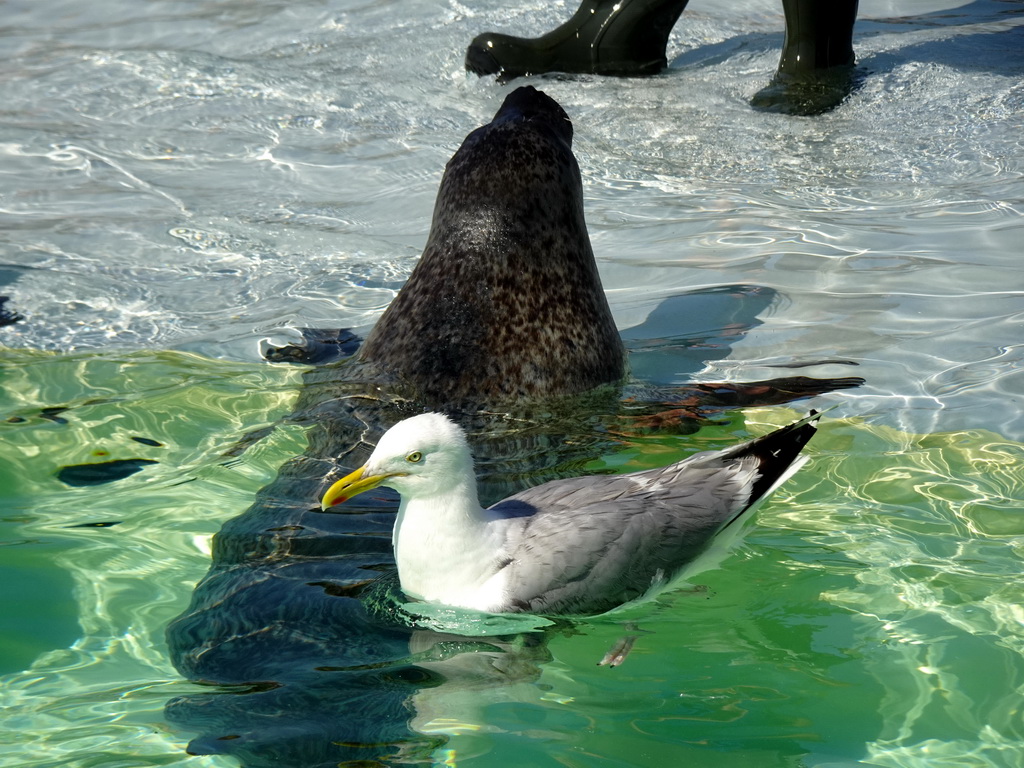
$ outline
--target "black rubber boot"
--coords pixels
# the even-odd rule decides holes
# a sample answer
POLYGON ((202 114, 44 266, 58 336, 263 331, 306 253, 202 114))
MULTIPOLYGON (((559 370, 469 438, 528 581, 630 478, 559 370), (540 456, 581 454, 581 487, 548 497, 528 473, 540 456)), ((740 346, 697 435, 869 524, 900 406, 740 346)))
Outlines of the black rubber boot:
POLYGON ((479 75, 497 75, 500 82, 506 82, 520 76, 552 72, 581 73, 622 76, 647 76, 657 74, 667 66, 665 52, 669 34, 689 0, 583 0, 580 7, 569 21, 539 38, 525 39, 494 33, 485 33, 476 37, 467 49, 466 69, 479 75))
POLYGON ((808 116, 820 114, 835 109, 858 85, 852 39, 858 4, 857 0, 783 0, 786 25, 785 40, 778 70, 770 84, 756 94, 751 101, 752 106, 765 111, 808 116))

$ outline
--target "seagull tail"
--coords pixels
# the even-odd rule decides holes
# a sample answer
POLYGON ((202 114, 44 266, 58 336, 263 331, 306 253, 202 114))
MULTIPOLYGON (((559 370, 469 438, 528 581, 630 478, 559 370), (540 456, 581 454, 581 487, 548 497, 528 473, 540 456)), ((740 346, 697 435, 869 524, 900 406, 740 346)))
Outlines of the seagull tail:
POLYGON ((790 477, 807 461, 807 457, 801 457, 800 453, 817 430, 817 422, 823 413, 812 409, 808 415, 791 424, 736 447, 722 456, 724 460, 754 456, 758 461, 757 476, 752 486, 748 503, 746 509, 748 509, 773 491, 790 477))

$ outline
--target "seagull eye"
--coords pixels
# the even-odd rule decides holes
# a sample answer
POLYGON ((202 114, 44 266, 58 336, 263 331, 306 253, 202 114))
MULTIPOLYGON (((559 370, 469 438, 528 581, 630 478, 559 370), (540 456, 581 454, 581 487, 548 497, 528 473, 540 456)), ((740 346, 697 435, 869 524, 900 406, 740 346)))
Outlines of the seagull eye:
POLYGON ((423 457, 422 453, 418 451, 415 451, 407 455, 406 460, 411 463, 417 463, 421 461, 423 457))

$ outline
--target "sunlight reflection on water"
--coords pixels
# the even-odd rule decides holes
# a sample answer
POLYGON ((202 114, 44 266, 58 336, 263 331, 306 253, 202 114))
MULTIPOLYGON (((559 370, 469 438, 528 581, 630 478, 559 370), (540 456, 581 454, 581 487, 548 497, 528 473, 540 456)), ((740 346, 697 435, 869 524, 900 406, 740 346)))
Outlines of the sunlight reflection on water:
MULTIPOLYGON (((680 590, 636 615, 646 632, 628 665, 610 675, 592 665, 622 633, 621 625, 597 622, 550 642, 551 661, 512 655, 513 684, 499 689, 471 664, 455 686, 423 687, 411 707, 423 733, 452 735, 426 761, 481 766, 558 759, 574 763, 780 765, 862 759, 891 768, 1019 766, 1024 652, 1020 559, 1023 554, 1020 253, 1024 167, 1021 17, 1012 4, 982 2, 929 19, 885 20, 907 9, 863 2, 857 49, 870 77, 846 106, 817 120, 754 114, 746 100, 773 72, 782 35, 776 2, 719 6, 694 2, 673 34, 670 71, 646 82, 590 78, 537 80, 572 116, 594 250, 621 329, 638 324, 665 299, 692 289, 739 285, 777 297, 743 336, 716 329, 728 354, 708 349, 702 371, 670 369, 666 376, 735 381, 777 375, 781 365, 852 359, 869 384, 835 399, 842 407, 813 444, 814 461, 763 509, 746 542, 696 596, 680 590)), ((209 538, 305 444, 301 427, 281 427, 231 463, 221 456, 241 435, 286 414, 300 383, 297 371, 256 363, 260 341, 302 326, 368 328, 391 299, 423 248, 440 173, 465 134, 490 117, 508 89, 463 76, 463 45, 484 27, 539 33, 566 9, 541 2, 507 7, 388 3, 139 3, 106 1, 12 6, 0 42, 5 51, 0 287, 27 321, 0 330, 2 394, 3 547, 25 600, 9 613, 31 667, 3 677, 3 765, 235 765, 230 758, 185 756, 187 736, 163 718, 167 700, 209 690, 183 681, 168 661, 163 633, 209 565, 209 538), (157 460, 125 480, 89 489, 63 487, 53 474, 60 466, 88 462, 99 449, 117 458, 157 460), (36 578, 43 568, 72 576, 74 611, 59 606, 63 581, 36 578), (63 425, 39 410, 68 406, 63 425)), ((703 432, 700 439, 724 444, 792 416, 779 411, 703 432)), ((636 455, 666 460, 685 447, 638 444, 636 455)), ((702 317, 676 337, 706 339, 702 317)), ((847 376, 848 368, 830 362, 812 372, 847 376)), ((913 10, 926 15, 951 5, 921 1, 913 10)))

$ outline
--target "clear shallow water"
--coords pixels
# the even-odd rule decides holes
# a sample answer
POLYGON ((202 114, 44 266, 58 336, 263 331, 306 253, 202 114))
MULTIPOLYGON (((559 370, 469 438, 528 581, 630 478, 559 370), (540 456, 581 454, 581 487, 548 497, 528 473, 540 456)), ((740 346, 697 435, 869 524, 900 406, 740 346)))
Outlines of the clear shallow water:
MULTIPOLYGON (((871 76, 848 105, 815 121, 760 115, 745 105, 774 69, 782 34, 774 1, 713 5, 694 0, 672 37, 670 72, 648 81, 542 80, 574 120, 591 236, 619 326, 635 326, 668 295, 737 283, 775 291, 758 324, 741 333, 684 315, 673 336, 718 339, 713 350, 651 364, 664 381, 748 379, 779 375, 778 364, 840 358, 857 361, 866 387, 822 400, 842 404, 814 444, 814 461, 763 509, 740 551, 703 579, 707 594, 674 593, 638 615, 645 633, 625 667, 610 672, 592 664, 622 632, 620 624, 596 623, 575 636, 553 638, 536 678, 501 687, 471 668, 453 685, 424 689, 412 705, 417 730, 457 734, 431 757, 467 765, 793 764, 865 759, 884 765, 1020 765, 1021 611, 1021 236, 1024 13, 1020 3, 863 3, 856 50, 871 76)), ((7 4, 3 35, 0 197, 3 290, 28 322, 1 330, 4 415, 2 468, 5 598, 3 763, 13 765, 235 765, 231 758, 189 757, 181 751, 191 735, 165 722, 166 700, 196 691, 171 668, 162 634, 209 566, 208 538, 304 446, 295 428, 279 429, 227 467, 220 456, 242 434, 286 414, 300 383, 297 371, 257 363, 260 339, 286 337, 293 325, 367 327, 393 296, 422 248, 442 167, 468 131, 490 118, 508 89, 463 75, 460 51, 486 27, 538 34, 567 11, 541 2, 517 7, 412 4, 103 3, 7 4), (100 460, 96 453, 158 461, 114 484, 72 489, 53 477, 60 466, 100 460), (60 424, 38 411, 70 405, 60 424)), ((687 439, 645 439, 606 460, 627 469, 664 463, 697 446, 741 438, 763 418, 781 424, 792 412, 771 409, 687 439)), ((850 369, 820 366, 804 373, 847 376, 850 369)))
MULTIPOLYGON (((486 26, 540 31, 558 9, 437 6, 346 5, 150 4, 108 3, 83 13, 75 4, 19 7, 5 35, 4 244, 18 305, 33 322, 0 332, 7 346, 66 350, 129 346, 189 348, 216 357, 256 360, 259 338, 292 325, 367 327, 387 304, 421 250, 443 165, 468 131, 490 117, 508 89, 464 76, 460 56, 468 35, 486 26)), ((1018 321, 1022 93, 1018 3, 979 1, 958 12, 939 4, 865 4, 858 30, 858 56, 871 75, 852 103, 821 120, 798 120, 752 113, 745 102, 773 69, 781 40, 773 1, 716 7, 694 4, 672 39, 670 72, 653 80, 542 80, 573 117, 593 241, 620 325, 634 325, 655 304, 652 295, 739 281, 779 289, 787 302, 716 377, 781 359, 810 358, 822 348, 858 357, 871 383, 858 410, 876 418, 894 393, 907 400, 903 425, 919 431, 989 424, 989 409, 1013 395, 1018 321)), ((1019 439, 1024 429, 1016 407, 1005 425, 1019 439)))

